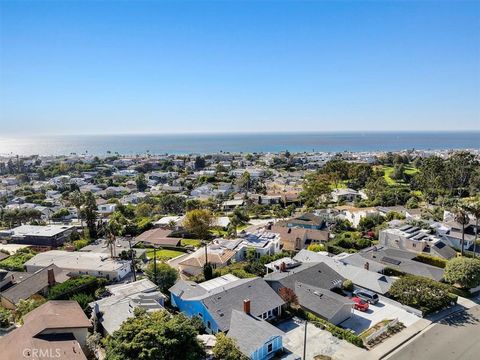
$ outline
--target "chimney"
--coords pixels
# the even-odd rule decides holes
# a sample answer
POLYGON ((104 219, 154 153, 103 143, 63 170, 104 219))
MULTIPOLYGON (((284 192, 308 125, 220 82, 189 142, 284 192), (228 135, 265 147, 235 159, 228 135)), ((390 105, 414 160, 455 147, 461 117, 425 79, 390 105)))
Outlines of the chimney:
POLYGON ((55 280, 54 270, 52 269, 48 269, 47 272, 48 285, 51 286, 55 285, 56 281, 55 280))
POLYGON ((282 262, 280 265, 280 272, 286 272, 286 266, 285 262, 282 262))
POLYGON ((244 313, 249 315, 250 313, 250 307, 251 303, 249 299, 245 299, 243 303, 243 307, 244 313))
POLYGON ((364 269, 369 270, 369 262, 365 262, 364 267, 364 269))

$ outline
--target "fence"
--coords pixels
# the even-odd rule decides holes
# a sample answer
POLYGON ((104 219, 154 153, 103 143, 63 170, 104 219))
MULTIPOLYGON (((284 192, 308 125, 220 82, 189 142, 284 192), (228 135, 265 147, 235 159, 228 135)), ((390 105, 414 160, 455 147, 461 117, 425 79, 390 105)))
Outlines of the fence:
POLYGON ((364 342, 365 344, 369 344, 372 340, 374 340, 388 331, 391 327, 395 326, 398 322, 398 318, 395 319, 384 325, 384 326, 373 333, 364 338, 364 342))

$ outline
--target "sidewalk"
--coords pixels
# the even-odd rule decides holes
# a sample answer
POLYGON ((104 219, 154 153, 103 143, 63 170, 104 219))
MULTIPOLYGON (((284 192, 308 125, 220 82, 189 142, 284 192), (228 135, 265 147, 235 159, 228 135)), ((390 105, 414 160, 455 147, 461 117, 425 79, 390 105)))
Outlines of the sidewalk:
POLYGON ((384 358, 405 344, 417 335, 428 328, 431 325, 453 314, 470 309, 478 304, 478 299, 470 299, 459 297, 456 305, 450 308, 428 316, 419 320, 399 333, 378 345, 370 351, 368 353, 366 357, 368 359, 376 360, 384 358))

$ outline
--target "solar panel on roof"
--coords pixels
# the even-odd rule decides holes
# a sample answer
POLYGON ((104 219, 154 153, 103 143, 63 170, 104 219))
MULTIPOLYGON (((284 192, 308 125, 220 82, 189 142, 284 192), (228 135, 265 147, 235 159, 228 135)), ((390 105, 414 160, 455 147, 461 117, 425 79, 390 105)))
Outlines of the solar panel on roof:
POLYGON ((382 261, 390 264, 397 265, 397 266, 402 262, 399 260, 388 257, 384 257, 380 260, 382 261))
POLYGON ((446 246, 443 242, 439 242, 434 245, 439 249, 441 249, 445 247, 446 246))

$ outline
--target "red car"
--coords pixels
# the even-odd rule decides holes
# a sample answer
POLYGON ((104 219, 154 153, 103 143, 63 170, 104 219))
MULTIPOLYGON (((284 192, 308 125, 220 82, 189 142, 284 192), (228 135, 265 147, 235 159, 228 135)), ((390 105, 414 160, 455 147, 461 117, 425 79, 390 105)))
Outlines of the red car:
POLYGON ((355 303, 354 305, 354 309, 361 311, 367 311, 369 307, 369 304, 365 301, 361 299, 358 297, 353 297, 351 300, 355 303))

